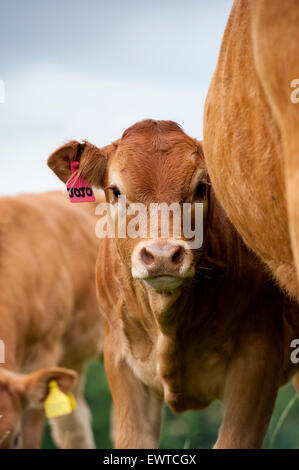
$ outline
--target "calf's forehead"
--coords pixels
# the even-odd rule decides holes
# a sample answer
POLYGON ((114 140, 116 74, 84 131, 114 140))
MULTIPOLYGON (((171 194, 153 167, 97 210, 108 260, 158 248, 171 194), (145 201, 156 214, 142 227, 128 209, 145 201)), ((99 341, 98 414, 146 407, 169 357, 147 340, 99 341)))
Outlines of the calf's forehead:
POLYGON ((109 184, 116 184, 130 198, 141 202, 166 201, 179 201, 188 193, 193 176, 197 169, 204 166, 203 159, 199 153, 197 144, 182 132, 175 136, 173 132, 159 137, 148 133, 140 134, 121 139, 109 169, 109 184))

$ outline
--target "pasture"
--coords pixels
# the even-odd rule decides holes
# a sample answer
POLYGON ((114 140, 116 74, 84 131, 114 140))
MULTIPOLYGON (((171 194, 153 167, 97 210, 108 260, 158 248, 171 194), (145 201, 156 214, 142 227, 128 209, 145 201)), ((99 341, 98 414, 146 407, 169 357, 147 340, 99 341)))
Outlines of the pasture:
MULTIPOLYGON (((215 402, 207 409, 201 412, 188 411, 184 413, 175 415, 165 406, 164 411, 164 418, 159 448, 164 449, 189 448, 202 449, 211 448, 216 440, 218 429, 222 415, 220 402, 215 402)), ((111 400, 103 366, 100 361, 91 364, 88 371, 85 395, 92 412, 94 433, 97 448, 113 448, 109 436, 109 425, 111 400)), ((299 398, 295 403, 280 429, 275 440, 274 449, 299 449, 298 423, 299 415, 299 398)), ((290 384, 280 389, 278 397, 268 432, 265 439, 264 448, 271 448, 271 438, 279 419, 295 393, 293 388, 290 384)), ((48 424, 45 429, 43 441, 43 449, 49 449, 55 448, 51 439, 48 424)))

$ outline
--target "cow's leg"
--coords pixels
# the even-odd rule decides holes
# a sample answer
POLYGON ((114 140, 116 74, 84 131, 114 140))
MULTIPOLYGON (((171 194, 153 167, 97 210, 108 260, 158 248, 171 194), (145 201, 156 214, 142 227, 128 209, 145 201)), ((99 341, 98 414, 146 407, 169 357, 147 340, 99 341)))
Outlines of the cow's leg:
POLYGON ((117 352, 112 347, 109 342, 109 334, 107 334, 104 351, 104 362, 107 376, 113 400, 115 415, 115 448, 129 448, 133 449, 142 448, 156 448, 158 445, 160 433, 162 410, 162 402, 149 387, 145 386, 134 374, 130 368, 124 360, 117 357, 117 352))
POLYGON ((71 414, 51 419, 49 421, 51 428, 52 436, 55 443, 59 448, 72 449, 90 449, 95 448, 94 439, 91 424, 91 417, 89 408, 83 396, 84 386, 84 374, 81 372, 79 379, 73 392, 76 400, 77 406, 75 410, 73 410, 71 414))
POLYGON ((110 413, 110 434, 109 432, 110 439, 114 447, 115 443, 116 423, 116 419, 115 412, 113 404, 111 404, 110 413))
POLYGON ((43 408, 39 409, 32 408, 34 409, 29 409, 24 412, 22 419, 22 427, 21 425, 22 432, 23 444, 23 448, 28 449, 36 449, 40 448, 41 444, 44 424, 44 412, 43 408))
POLYGON ((267 347, 259 341, 252 341, 250 346, 243 350, 233 359, 228 371, 224 393, 224 418, 219 433, 217 441, 214 447, 218 449, 223 448, 233 449, 252 448, 261 448, 263 443, 264 438, 272 413, 278 390, 281 367, 281 360, 274 348, 267 347))

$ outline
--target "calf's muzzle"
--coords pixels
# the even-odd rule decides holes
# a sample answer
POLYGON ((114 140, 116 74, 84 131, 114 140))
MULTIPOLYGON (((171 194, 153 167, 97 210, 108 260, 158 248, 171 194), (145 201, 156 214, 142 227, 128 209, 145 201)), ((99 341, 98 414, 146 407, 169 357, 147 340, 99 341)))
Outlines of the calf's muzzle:
POLYGON ((135 248, 132 255, 132 273, 133 277, 143 280, 146 284, 155 289, 160 290, 172 290, 180 286, 186 277, 190 277, 194 274, 192 266, 192 255, 191 251, 188 247, 187 243, 181 240, 154 240, 139 243, 135 248))

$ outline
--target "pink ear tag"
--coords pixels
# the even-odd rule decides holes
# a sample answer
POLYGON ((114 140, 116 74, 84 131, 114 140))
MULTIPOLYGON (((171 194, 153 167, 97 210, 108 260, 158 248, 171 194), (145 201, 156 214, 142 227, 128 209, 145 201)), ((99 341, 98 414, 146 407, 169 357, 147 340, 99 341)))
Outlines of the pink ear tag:
POLYGON ((71 169, 71 176, 67 182, 66 185, 70 201, 75 203, 88 202, 95 202, 95 197, 92 188, 90 187, 82 176, 77 176, 79 165, 79 161, 70 161, 71 169))

